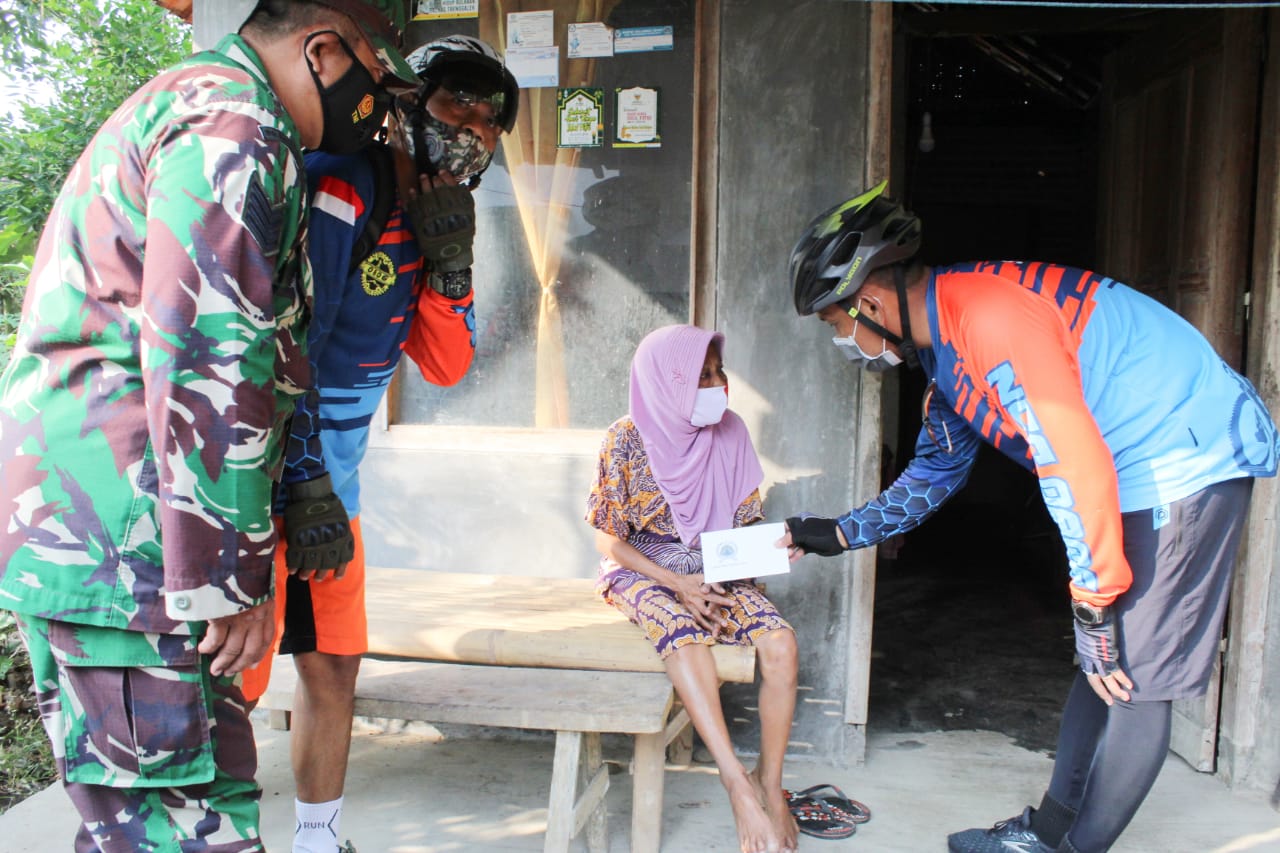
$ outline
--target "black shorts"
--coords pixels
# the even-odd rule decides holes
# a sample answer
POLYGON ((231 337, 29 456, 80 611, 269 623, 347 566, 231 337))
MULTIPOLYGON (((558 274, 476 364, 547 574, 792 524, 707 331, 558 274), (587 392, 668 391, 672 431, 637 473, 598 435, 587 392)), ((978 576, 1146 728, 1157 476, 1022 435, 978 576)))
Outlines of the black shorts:
POLYGON ((1121 637, 1121 667, 1132 679, 1134 700, 1160 700, 1188 698, 1204 694, 1220 649, 1223 624, 1240 537, 1246 516, 1253 480, 1246 478, 1219 483, 1169 505, 1122 514, 1124 551, 1134 575, 1131 587, 1116 599, 1121 637))

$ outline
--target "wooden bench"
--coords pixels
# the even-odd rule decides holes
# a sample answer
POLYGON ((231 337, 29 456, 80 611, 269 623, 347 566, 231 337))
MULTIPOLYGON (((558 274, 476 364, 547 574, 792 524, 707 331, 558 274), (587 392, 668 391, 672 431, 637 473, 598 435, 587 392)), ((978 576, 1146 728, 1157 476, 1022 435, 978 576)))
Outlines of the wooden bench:
MULTIPOLYGON (((636 853, 659 851, 665 762, 668 747, 674 745, 677 759, 687 762, 692 740, 688 716, 678 705, 661 661, 641 631, 596 594, 592 580, 540 578, 369 568, 365 603, 369 618, 370 658, 363 662, 356 690, 357 716, 544 730, 556 732, 544 851, 562 853, 584 829, 589 851, 607 850, 604 798, 610 780, 601 762, 600 734, 621 733, 633 736, 631 850, 636 853)), ((272 725, 286 728, 296 677, 292 666, 277 666, 259 706, 272 710, 272 725)), ((712 652, 722 681, 751 682, 756 659, 752 647, 713 646, 712 652)))
MULTIPOLYGON (((366 589, 366 608, 369 619, 369 646, 371 655, 449 662, 666 673, 663 664, 641 631, 595 593, 595 580, 452 573, 405 569, 369 568, 366 589)), ((755 679, 755 648, 718 645, 711 648, 721 681, 749 683, 755 679)))

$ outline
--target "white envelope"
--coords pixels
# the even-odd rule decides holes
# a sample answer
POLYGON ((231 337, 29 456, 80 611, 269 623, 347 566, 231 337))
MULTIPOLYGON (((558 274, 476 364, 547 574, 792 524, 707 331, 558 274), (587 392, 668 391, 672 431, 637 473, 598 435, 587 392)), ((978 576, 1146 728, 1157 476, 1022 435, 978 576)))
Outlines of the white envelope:
POLYGON ((734 529, 704 532, 701 536, 705 582, 718 582, 788 573, 790 569, 787 549, 775 547, 775 542, 785 534, 785 524, 779 523, 762 523, 734 529))

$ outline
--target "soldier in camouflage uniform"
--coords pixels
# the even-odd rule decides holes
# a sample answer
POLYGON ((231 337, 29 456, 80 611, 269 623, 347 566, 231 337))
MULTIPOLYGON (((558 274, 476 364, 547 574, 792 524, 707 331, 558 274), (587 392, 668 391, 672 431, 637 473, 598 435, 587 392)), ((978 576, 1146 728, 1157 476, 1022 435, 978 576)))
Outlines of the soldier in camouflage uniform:
POLYGON ((418 85, 396 49, 405 14, 399 0, 263 0, 239 33, 175 66, 141 88, 102 127, 69 175, 40 239, 13 358, 0 383, 0 606, 16 612, 31 658, 40 707, 66 789, 82 816, 77 851, 260 851, 256 754, 238 673, 259 658, 272 640, 273 489, 294 397, 309 383, 305 329, 311 298, 311 273, 303 249, 307 218, 300 147, 354 151, 381 125, 390 91, 418 85))

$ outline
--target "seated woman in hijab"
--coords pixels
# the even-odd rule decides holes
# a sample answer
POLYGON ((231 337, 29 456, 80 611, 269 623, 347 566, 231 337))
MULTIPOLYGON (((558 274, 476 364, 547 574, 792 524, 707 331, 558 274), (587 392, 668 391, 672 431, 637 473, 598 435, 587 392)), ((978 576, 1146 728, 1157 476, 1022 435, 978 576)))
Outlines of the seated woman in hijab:
POLYGON ((727 380, 722 363, 723 335, 686 324, 655 329, 641 342, 631 363, 630 412, 609 427, 600 452, 597 473, 587 504, 586 520, 596 529, 596 545, 602 555, 598 588, 605 599, 639 625, 655 646, 696 729, 716 762, 733 811, 743 853, 788 853, 796 849, 798 832, 782 788, 782 766, 795 707, 798 657, 795 632, 753 583, 704 584, 700 534, 764 520, 758 487, 764 475, 743 420, 727 408, 727 380), (718 677, 710 648, 715 642, 755 646, 761 677, 759 700, 761 735, 758 766, 748 772, 734 753, 720 702, 718 677))

